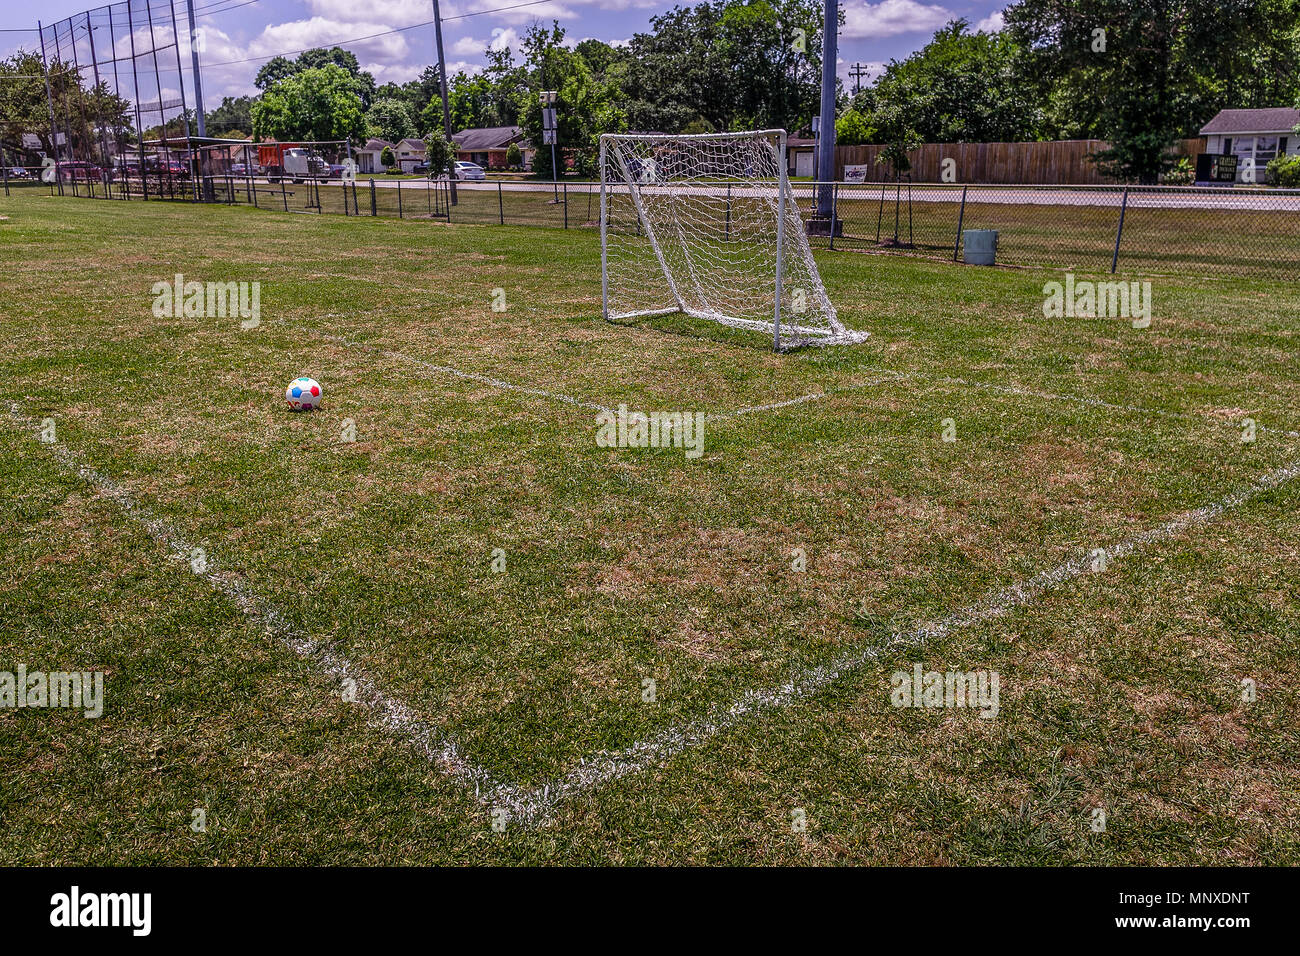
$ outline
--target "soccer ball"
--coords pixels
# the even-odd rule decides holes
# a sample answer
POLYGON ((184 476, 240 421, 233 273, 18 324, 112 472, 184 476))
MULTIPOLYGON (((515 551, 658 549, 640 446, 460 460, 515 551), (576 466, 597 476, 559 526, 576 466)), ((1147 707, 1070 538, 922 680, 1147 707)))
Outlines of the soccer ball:
POLYGON ((295 411, 309 411, 319 407, 322 395, 321 385, 313 379, 305 376, 296 379, 290 383, 286 390, 286 400, 290 408, 295 411))

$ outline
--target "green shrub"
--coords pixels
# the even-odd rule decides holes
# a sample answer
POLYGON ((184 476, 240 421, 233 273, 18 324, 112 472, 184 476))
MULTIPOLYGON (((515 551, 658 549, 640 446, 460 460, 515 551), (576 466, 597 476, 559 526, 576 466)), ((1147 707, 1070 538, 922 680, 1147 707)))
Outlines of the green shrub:
POLYGON ((1280 156, 1269 162, 1266 168, 1267 181, 1272 184, 1289 188, 1300 188, 1300 154, 1291 156, 1280 156))

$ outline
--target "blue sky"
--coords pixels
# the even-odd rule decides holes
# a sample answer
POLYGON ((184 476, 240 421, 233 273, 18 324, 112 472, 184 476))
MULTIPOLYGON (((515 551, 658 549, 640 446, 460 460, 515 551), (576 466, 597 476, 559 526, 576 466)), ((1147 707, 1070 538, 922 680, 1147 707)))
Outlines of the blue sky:
MULTIPOLYGON (((342 45, 356 53, 362 65, 376 76, 378 82, 410 80, 435 58, 431 25, 354 42, 341 42, 431 20, 431 0, 193 0, 206 41, 202 61, 206 108, 216 107, 222 96, 255 92, 251 81, 266 57, 316 46, 342 45)), ((532 21, 557 19, 574 42, 590 37, 617 43, 647 28, 650 17, 680 4, 655 0, 546 0, 511 10, 499 10, 522 0, 443 0, 444 42, 451 72, 481 68, 488 45, 518 47, 518 36, 532 21)), ((857 61, 876 71, 891 58, 901 58, 924 45, 936 28, 960 16, 985 29, 998 29, 1005 0, 840 0, 847 19, 840 36, 839 73, 848 85, 850 66, 857 61)), ((0 29, 34 28, 37 15, 47 23, 87 9, 87 0, 44 0, 38 5, 8 3, 0 14, 0 29)), ((36 47, 36 33, 0 32, 0 54, 7 55, 22 45, 36 47)), ((168 0, 154 0, 155 9, 166 9, 168 0)), ((185 0, 174 0, 180 13, 185 0)))

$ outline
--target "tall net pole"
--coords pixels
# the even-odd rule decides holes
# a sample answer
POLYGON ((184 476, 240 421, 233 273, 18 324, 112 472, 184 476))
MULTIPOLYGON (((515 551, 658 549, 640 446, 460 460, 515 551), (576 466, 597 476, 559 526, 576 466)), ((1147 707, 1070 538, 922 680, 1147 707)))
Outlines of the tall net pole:
POLYGON ((817 178, 823 185, 818 187, 817 208, 817 217, 826 221, 831 235, 834 235, 834 208, 832 183, 835 178, 835 109, 838 15, 838 0, 825 0, 822 51, 822 81, 820 107, 820 122, 817 178))

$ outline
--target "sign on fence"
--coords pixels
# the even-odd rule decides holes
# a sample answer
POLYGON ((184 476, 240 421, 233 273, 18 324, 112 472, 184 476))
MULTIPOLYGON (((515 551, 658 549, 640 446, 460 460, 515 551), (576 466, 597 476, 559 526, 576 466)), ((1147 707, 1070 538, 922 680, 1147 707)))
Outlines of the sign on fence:
POLYGON ((860 165, 845 165, 844 170, 844 182, 849 183, 864 183, 867 179, 870 167, 867 163, 860 165))

